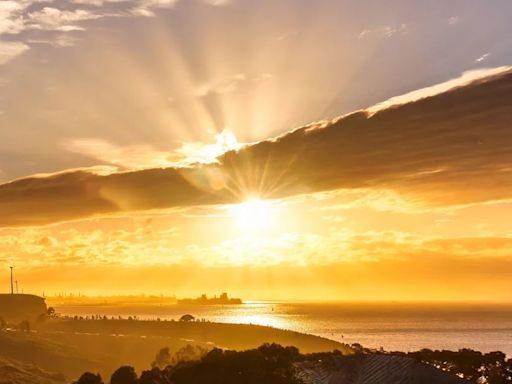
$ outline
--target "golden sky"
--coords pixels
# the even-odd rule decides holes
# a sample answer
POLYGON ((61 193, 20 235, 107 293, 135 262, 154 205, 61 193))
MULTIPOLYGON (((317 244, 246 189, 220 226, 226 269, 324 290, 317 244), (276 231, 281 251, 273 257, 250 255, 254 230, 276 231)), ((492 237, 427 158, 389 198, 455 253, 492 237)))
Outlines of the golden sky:
POLYGON ((326 300, 508 300, 512 285, 512 233, 508 217, 512 217, 512 69, 512 43, 506 15, 512 5, 498 0, 494 7, 451 1, 435 6, 396 1, 369 15, 363 2, 301 1, 138 0, 10 1, 0 2, 0 265, 5 268, 4 285, 8 289, 8 265, 15 265, 16 276, 24 292, 108 294, 160 293, 184 296, 224 291, 249 299, 326 300))

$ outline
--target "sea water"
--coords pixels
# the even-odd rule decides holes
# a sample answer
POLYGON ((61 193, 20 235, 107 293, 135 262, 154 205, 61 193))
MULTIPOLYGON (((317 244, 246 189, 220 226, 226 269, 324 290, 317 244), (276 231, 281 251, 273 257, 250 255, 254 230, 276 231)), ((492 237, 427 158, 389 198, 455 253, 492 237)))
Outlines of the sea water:
POLYGON ((259 302, 254 301, 238 305, 177 305, 173 304, 147 305, 62 305, 56 306, 57 311, 63 315, 135 316, 139 319, 177 319, 184 314, 191 314, 198 319, 203 319, 207 321, 264 325, 318 335, 349 344, 358 343, 369 348, 405 351, 412 351, 424 348, 457 350, 463 348, 470 348, 484 352, 500 350, 512 357, 512 305, 497 304, 409 303, 309 303, 259 302))

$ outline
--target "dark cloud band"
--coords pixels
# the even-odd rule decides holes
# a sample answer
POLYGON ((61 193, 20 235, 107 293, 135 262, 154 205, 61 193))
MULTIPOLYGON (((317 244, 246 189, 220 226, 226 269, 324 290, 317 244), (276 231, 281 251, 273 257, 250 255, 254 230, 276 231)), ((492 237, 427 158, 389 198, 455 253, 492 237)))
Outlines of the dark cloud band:
POLYGON ((510 71, 418 101, 385 109, 371 116, 363 112, 354 113, 327 124, 303 127, 273 140, 263 141, 223 155, 219 160, 219 164, 186 168, 153 169, 107 175, 99 175, 84 171, 65 172, 46 177, 31 177, 0 185, 0 226, 38 225, 99 215, 153 209, 233 202, 254 195, 271 198, 342 188, 391 188, 434 205, 449 205, 512 198, 512 75, 510 71))

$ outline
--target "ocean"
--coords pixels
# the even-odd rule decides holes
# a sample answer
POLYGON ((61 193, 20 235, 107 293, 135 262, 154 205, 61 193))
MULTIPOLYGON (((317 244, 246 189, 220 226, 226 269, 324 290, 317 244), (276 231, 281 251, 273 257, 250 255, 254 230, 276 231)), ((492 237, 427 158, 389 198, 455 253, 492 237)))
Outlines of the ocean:
POLYGON ((170 304, 150 305, 129 304, 125 305, 56 305, 57 312, 63 315, 77 315, 135 316, 140 319, 178 319, 181 315, 189 313, 197 318, 215 322, 242 323, 264 325, 318 335, 349 344, 358 343, 366 347, 394 351, 412 351, 424 348, 457 350, 463 348, 470 348, 484 352, 500 350, 512 358, 512 305, 496 304, 462 304, 434 303, 430 304, 392 303, 296 303, 274 302, 249 302, 241 305, 219 306, 174 305, 170 304))

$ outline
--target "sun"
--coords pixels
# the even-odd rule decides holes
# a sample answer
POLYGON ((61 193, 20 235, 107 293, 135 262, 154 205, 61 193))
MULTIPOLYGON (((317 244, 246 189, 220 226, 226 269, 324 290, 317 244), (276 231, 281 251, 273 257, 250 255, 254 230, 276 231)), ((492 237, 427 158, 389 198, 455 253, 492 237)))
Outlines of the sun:
POLYGON ((270 227, 274 221, 272 205, 270 201, 268 201, 256 198, 251 198, 241 203, 229 206, 229 211, 239 229, 248 230, 252 230, 265 229, 270 227))

